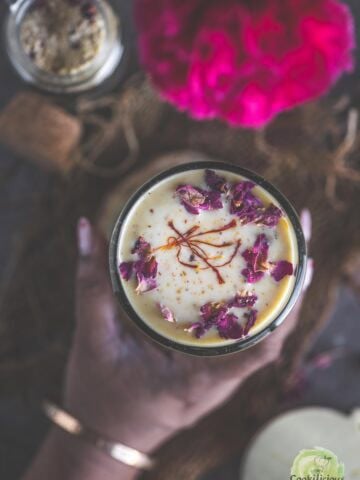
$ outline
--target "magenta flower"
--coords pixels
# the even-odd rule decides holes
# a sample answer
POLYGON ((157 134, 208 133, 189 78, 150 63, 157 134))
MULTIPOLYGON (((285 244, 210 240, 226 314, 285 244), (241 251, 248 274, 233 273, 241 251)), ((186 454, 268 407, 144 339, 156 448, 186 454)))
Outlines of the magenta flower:
POLYGON ((180 109, 199 119, 220 118, 233 125, 256 128, 264 125, 281 112, 324 94, 338 79, 343 73, 352 71, 353 65, 352 50, 356 47, 353 20, 348 7, 339 0, 226 0, 215 2, 196 0, 136 0, 136 18, 139 35, 139 46, 141 59, 153 82, 164 98, 180 109))

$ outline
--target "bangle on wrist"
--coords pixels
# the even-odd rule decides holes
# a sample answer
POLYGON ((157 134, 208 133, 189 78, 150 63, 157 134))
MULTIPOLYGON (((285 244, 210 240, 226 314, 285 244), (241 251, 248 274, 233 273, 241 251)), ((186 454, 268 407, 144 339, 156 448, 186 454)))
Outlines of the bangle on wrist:
POLYGON ((149 470, 154 466, 154 460, 147 455, 135 449, 121 443, 113 442, 102 437, 96 432, 86 426, 67 412, 49 401, 44 401, 42 407, 44 414, 58 427, 70 434, 78 437, 95 446, 100 450, 115 460, 129 466, 140 469, 149 470))

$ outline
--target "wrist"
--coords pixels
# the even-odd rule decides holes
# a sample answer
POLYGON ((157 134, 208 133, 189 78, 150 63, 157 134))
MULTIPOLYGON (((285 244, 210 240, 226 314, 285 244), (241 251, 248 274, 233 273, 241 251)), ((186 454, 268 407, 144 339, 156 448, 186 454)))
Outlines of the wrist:
POLYGON ((81 424, 95 432, 100 438, 116 443, 120 443, 146 454, 150 455, 163 443, 176 433, 176 428, 162 424, 158 421, 144 412, 140 412, 135 407, 133 411, 119 411, 115 412, 110 409, 101 409, 89 408, 89 404, 82 403, 81 405, 75 404, 66 405, 66 410, 78 420, 81 424))
POLYGON ((123 480, 134 480, 137 476, 138 470, 116 461, 92 445, 74 436, 63 431, 56 427, 52 427, 47 437, 39 456, 41 459, 46 458, 56 473, 52 478, 57 480, 58 478, 70 480, 86 479, 87 480, 113 480, 121 478, 123 480))
MULTIPOLYGON (((34 480, 39 478, 50 477, 54 480, 60 479, 77 480, 83 479, 90 480, 98 479, 107 480, 122 478, 122 480, 132 480, 137 477, 138 470, 126 465, 126 456, 123 463, 112 457, 111 450, 105 452, 102 446, 93 443, 92 437, 94 433, 94 440, 101 440, 108 441, 111 449, 113 443, 119 443, 149 455, 172 434, 172 430, 148 421, 144 421, 145 427, 139 420, 131 422, 128 417, 127 422, 120 422, 118 418, 112 435, 111 430, 98 428, 94 432, 94 427, 80 418, 71 420, 71 415, 66 416, 66 412, 61 412, 49 403, 47 408, 50 416, 60 427, 53 427, 47 437, 25 480, 34 480), (79 438, 76 432, 77 427, 76 420, 80 421, 79 426, 84 422, 85 438, 79 438), (70 428, 69 433, 62 430, 61 427, 67 429, 70 428), (86 429, 90 433, 90 437, 86 437, 86 429)), ((104 424, 95 421, 100 419, 95 416, 94 421, 99 426, 104 424)), ((117 450, 119 455, 121 450, 117 450)))

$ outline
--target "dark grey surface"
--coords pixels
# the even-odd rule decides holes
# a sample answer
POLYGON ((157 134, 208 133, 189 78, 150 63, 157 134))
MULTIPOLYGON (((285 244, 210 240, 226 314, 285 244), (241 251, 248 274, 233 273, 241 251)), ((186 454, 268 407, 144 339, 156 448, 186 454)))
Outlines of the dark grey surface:
MULTIPOLYGON (((313 353, 326 350, 337 342, 343 343, 351 353, 337 361, 328 370, 314 370, 309 377, 309 382, 301 398, 283 406, 289 408, 298 405, 310 405, 314 404, 330 406, 347 411, 360 404, 360 384, 359 380, 360 366, 360 307, 352 293, 344 288, 340 293, 335 311, 328 326, 320 336, 314 346, 313 353)), ((17 246, 21 243, 23 230, 31 219, 39 193, 51 187, 51 177, 41 172, 35 167, 11 155, 4 149, 0 147, 0 289, 6 281, 16 257, 17 246)), ((1 399, 0 400, 0 480, 14 480, 20 478, 21 473, 31 459, 47 428, 47 423, 38 411, 19 398, 1 399)), ((0 48, 0 108, 23 86, 10 67, 4 53, 0 48)), ((206 480, 238 480, 239 457, 220 469, 206 476, 206 480)), ((341 81, 336 90, 342 92, 348 92, 357 89, 359 67, 356 74, 341 81)), ((360 19, 360 1, 350 0, 351 5, 356 18, 360 19)), ((131 1, 119 1, 128 16, 131 8, 131 1)), ((128 74, 136 68, 136 58, 131 57, 128 68, 128 74)), ((4 20, 4 1, 0 7, 0 19, 4 20)), ((125 20, 131 25, 130 18, 125 20)))

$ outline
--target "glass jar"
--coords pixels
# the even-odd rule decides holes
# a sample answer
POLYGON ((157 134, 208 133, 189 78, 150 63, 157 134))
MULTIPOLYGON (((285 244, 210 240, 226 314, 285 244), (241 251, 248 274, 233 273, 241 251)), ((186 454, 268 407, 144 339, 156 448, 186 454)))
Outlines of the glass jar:
POLYGON ((110 273, 113 290, 124 310, 137 327, 155 341, 164 346, 183 353, 198 356, 219 356, 241 351, 255 345, 274 331, 287 317, 295 305, 301 293, 305 276, 307 257, 306 243, 298 216, 290 203, 278 189, 261 177, 253 172, 235 165, 212 161, 198 161, 177 166, 163 172, 151 179, 138 189, 128 201, 121 212, 115 224, 111 238, 109 252, 110 273), (276 200, 287 217, 293 230, 297 249, 297 265, 294 272, 294 283, 288 298, 274 318, 256 333, 250 336, 241 338, 231 343, 211 346, 188 344, 182 343, 157 332, 136 311, 125 291, 120 274, 118 258, 118 245, 126 225, 126 221, 136 204, 147 195, 152 188, 175 175, 196 170, 204 171, 207 169, 219 170, 223 173, 236 174, 248 180, 261 187, 276 200))
POLYGON ((54 73, 39 67, 25 51, 21 38, 21 30, 24 20, 34 7, 37 0, 8 0, 10 7, 5 26, 6 43, 7 53, 14 68, 25 81, 39 88, 56 93, 75 93, 90 89, 101 84, 113 74, 120 63, 124 52, 121 36, 120 23, 118 18, 106 0, 91 0, 97 12, 101 19, 104 33, 99 49, 92 59, 76 71, 69 73, 54 73))

